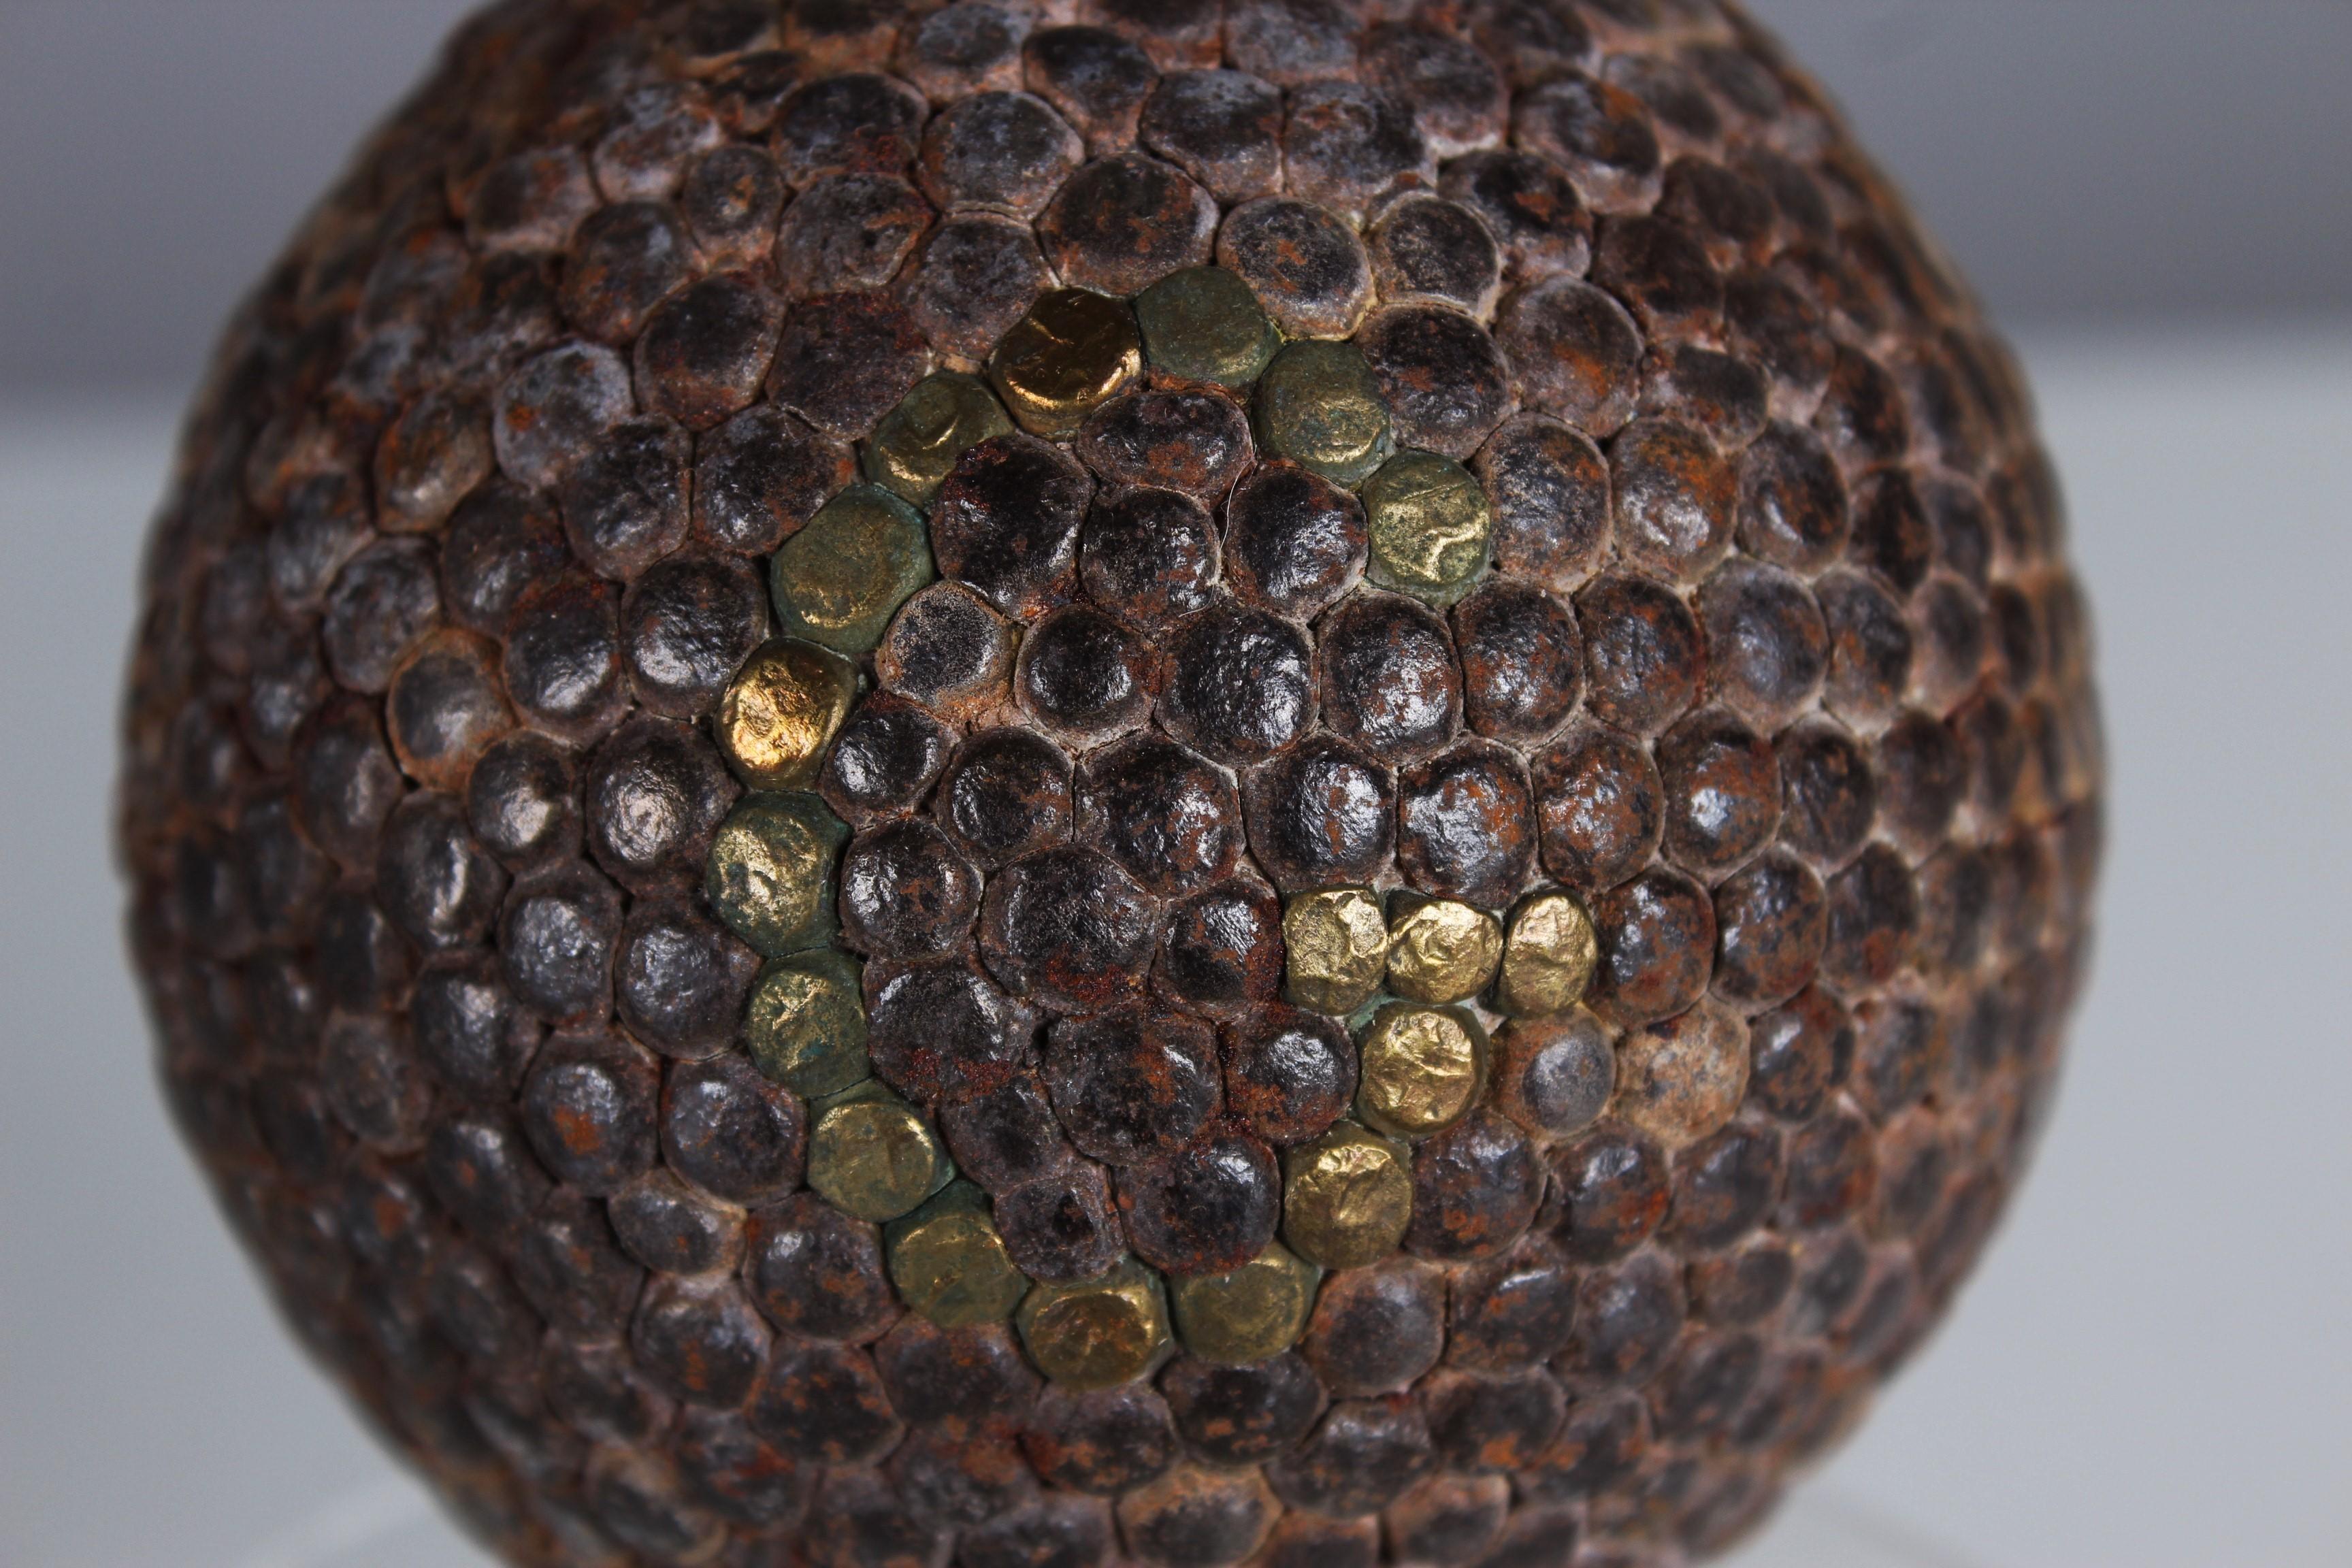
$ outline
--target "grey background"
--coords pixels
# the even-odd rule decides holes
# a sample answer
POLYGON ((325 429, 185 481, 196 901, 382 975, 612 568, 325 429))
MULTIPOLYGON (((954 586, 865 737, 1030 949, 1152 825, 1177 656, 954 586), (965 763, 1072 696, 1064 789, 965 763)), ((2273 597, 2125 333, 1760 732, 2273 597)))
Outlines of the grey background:
MULTIPOLYGON (((2074 509, 2074 549, 2098 615, 2114 788, 2100 961, 2041 1164, 1956 1315, 1750 1568, 1912 1563, 1958 1568, 2343 1568, 2352 1558, 2352 1143, 2344 977, 2351 967, 2352 675, 2352 5, 2312 0, 1757 0, 1825 79, 2020 336, 2074 509)), ((441 1568, 467 1561, 279 1332, 165 1125, 149 1080, 145 1032, 122 970, 105 839, 113 702, 139 538, 168 462, 172 422, 216 321, 364 128, 415 74, 458 0, 0 0, 0 1563, 14 1568, 441 1568)))
MULTIPOLYGON (((1821 74, 2005 320, 2301 309, 2352 298, 2352 11, 2343 0, 1755 0, 1753 6, 1821 74)), ((185 383, 217 319, 267 261, 354 139, 412 79, 467 0, 0 0, 0 384, 185 383)))

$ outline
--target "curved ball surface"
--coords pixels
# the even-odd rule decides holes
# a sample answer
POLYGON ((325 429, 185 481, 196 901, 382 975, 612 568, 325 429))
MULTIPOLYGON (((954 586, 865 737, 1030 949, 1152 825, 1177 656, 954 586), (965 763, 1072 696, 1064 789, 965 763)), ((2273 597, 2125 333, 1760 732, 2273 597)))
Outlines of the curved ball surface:
POLYGON ((467 25, 232 322, 154 536, 131 679, 120 834, 170 1101, 301 1340, 487 1543, 516 1564, 1026 1568, 1680 1563, 1729 1545, 1853 1421, 1952 1300, 2031 1152, 2086 949, 2102 781, 2084 608, 2014 362, 1818 92, 1742 15, 1716 0, 510 0, 467 25))

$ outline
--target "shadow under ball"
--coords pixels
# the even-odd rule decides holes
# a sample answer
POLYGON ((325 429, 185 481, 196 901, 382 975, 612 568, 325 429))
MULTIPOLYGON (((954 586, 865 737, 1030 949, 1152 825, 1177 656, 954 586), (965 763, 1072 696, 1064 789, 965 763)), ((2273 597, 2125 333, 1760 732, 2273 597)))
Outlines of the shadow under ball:
POLYGON ((120 825, 135 945, 173 1111, 301 1342, 485 1543, 513 1563, 1021 1568, 1680 1563, 1739 1540, 1933 1328, 1998 1219, 2043 1116, 2087 946, 2102 772, 2084 609, 2016 363, 1815 88, 1735 8, 1693 0, 601 4, 514 0, 467 23, 230 324, 151 544, 127 703, 120 825))

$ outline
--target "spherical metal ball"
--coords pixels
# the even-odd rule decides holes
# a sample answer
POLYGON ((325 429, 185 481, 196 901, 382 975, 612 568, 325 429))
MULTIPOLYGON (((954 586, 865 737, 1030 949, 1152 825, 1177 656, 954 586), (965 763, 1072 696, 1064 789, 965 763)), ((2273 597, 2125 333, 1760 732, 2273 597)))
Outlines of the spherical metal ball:
POLYGON ((1982 1247, 2032 1146, 2087 949, 2102 772, 2084 613, 2017 365, 1816 89, 1730 4, 1709 0, 505 0, 463 28, 429 80, 362 153, 229 328, 149 552, 128 706, 120 837, 170 1102, 298 1335, 482 1540, 518 1565, 1675 1564, 1738 1540, 1924 1338, 1982 1247))

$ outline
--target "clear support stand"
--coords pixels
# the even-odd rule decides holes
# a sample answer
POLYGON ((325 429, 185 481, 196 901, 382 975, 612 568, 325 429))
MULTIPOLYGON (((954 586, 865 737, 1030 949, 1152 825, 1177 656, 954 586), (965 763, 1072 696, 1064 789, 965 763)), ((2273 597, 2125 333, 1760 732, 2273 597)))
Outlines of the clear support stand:
MULTIPOLYGON (((446 1521, 422 1489, 404 1477, 392 1477, 332 1500, 235 1568, 498 1568, 446 1521)), ((1916 1537, 1911 1532, 1818 1488, 1799 1488, 1760 1539, 1720 1563, 1719 1568, 1979 1568, 1916 1537)))

